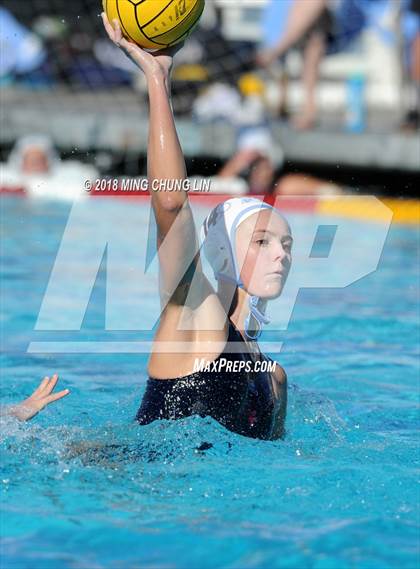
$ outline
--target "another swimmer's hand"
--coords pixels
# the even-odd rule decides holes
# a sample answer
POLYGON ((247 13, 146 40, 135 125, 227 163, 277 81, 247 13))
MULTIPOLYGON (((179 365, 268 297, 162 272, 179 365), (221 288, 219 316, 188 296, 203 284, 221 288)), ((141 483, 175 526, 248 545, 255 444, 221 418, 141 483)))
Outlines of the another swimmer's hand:
POLYGON ((154 52, 149 52, 141 48, 134 43, 128 41, 123 37, 119 21, 114 18, 112 26, 106 15, 103 11, 102 16, 105 29, 110 39, 115 45, 123 50, 126 54, 145 74, 148 79, 154 76, 161 76, 166 79, 169 75, 173 64, 173 58, 177 51, 182 48, 182 43, 178 44, 174 47, 154 52))
POLYGON ((9 408, 6 413, 14 416, 22 421, 26 421, 32 418, 40 411, 49 404, 62 398, 69 394, 69 390, 68 389, 52 394, 52 392, 58 380, 58 375, 54 374, 51 378, 45 377, 32 395, 20 403, 9 408))

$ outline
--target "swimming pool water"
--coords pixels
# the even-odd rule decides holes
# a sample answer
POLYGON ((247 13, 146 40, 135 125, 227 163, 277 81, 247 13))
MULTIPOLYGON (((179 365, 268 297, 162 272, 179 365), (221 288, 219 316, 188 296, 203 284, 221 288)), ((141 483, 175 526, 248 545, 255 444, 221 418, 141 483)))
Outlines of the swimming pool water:
MULTIPOLYGON (((133 421, 145 385, 147 354, 27 354, 29 342, 41 339, 70 339, 71 333, 34 331, 35 323, 69 213, 69 205, 7 197, 2 200, 2 303, 1 404, 8 404, 28 395, 44 375, 59 372, 61 388, 70 387, 71 395, 24 425, 9 417, 2 418, 1 447, 2 468, 1 481, 1 559, 3 568, 123 568, 142 567, 177 568, 301 568, 414 569, 419 563, 418 409, 419 285, 419 230, 412 227, 392 226, 377 271, 343 289, 311 289, 301 291, 287 332, 267 332, 268 340, 284 342, 282 353, 275 355, 289 375, 289 400, 285 439, 273 442, 251 440, 229 432, 215 421, 197 417, 139 427, 133 421)), ((100 271, 79 338, 90 340, 104 338, 105 270, 100 271)), ((123 214, 134 205, 110 200, 103 204, 115 224, 115 232, 124 233, 123 214)), ((142 301, 146 312, 154 301, 155 289, 146 281, 142 301)), ((305 215, 293 215, 290 221, 304 227, 305 215)), ((367 237, 372 227, 363 223, 367 237)))

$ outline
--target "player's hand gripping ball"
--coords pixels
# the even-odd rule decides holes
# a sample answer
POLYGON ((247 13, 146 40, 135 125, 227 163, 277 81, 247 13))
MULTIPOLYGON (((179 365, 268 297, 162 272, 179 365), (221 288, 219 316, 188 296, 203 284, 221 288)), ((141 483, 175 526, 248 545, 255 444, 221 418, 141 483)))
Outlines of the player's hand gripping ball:
POLYGON ((104 10, 110 22, 116 19, 120 22, 122 33, 127 40, 135 43, 144 49, 157 50, 166 48, 184 40, 188 37, 199 20, 204 8, 205 0, 102 0, 104 10))

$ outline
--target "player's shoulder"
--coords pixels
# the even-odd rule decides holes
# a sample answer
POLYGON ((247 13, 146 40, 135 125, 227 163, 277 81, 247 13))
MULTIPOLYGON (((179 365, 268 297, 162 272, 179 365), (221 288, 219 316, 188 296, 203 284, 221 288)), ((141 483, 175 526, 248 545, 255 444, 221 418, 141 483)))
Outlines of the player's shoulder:
POLYGON ((279 381, 279 383, 286 384, 287 382, 287 375, 283 367, 281 366, 277 363, 275 372, 277 381, 279 381))
MULTIPOLYGON (((273 373, 275 380, 280 384, 287 384, 287 376, 286 372, 282 366, 277 362, 275 362, 276 364, 275 369, 273 373)), ((269 358, 270 360, 274 362, 273 358, 269 358)))

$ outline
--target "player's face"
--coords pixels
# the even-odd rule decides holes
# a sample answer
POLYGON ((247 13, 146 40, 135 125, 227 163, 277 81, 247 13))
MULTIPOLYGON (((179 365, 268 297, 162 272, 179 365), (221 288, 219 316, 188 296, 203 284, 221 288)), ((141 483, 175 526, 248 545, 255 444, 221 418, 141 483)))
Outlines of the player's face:
POLYGON ((236 233, 236 245, 237 259, 241 278, 248 293, 265 299, 276 298, 281 294, 291 266, 291 259, 292 238, 289 226, 285 220, 277 214, 269 210, 264 210, 253 215, 240 224, 236 233))
POLYGON ((22 160, 22 172, 26 174, 35 174, 44 173, 48 172, 49 168, 48 158, 45 152, 40 148, 35 146, 27 149, 24 154, 22 160))

